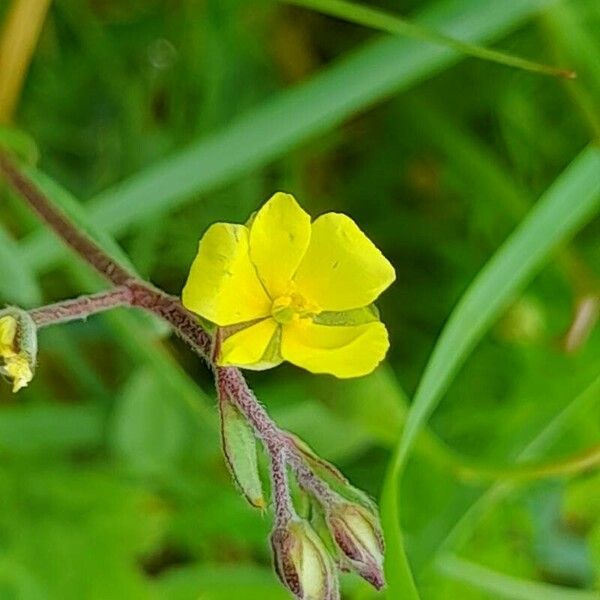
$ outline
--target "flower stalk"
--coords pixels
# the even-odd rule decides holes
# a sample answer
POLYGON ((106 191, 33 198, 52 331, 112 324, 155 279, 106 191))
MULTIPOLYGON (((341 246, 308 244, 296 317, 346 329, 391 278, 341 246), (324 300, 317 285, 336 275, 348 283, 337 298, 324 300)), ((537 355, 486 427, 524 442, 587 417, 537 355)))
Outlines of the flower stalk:
MULTIPOLYGON (((336 600, 339 596, 336 564, 340 558, 331 554, 310 524, 299 517, 295 509, 290 490, 289 477, 291 472, 317 509, 329 514, 342 504, 345 496, 355 497, 358 493, 333 466, 318 457, 305 445, 291 434, 279 428, 253 393, 238 368, 218 366, 215 361, 215 350, 219 343, 218 335, 214 337, 204 330, 195 315, 188 311, 179 300, 141 279, 106 253, 101 246, 73 223, 28 178, 8 155, 0 151, 0 172, 11 186, 58 236, 113 286, 110 290, 34 309, 25 313, 35 329, 79 319, 117 307, 133 307, 145 310, 165 320, 179 337, 197 354, 205 360, 213 372, 220 402, 230 402, 237 412, 222 414, 222 419, 236 418, 238 410, 262 445, 269 457, 274 523, 272 542, 276 569, 282 581, 299 600, 336 600), (321 472, 332 476, 339 489, 335 489, 321 472)), ((254 445, 246 436, 244 447, 235 447, 231 433, 238 424, 228 420, 223 427, 233 425, 223 436, 226 459, 238 484, 254 506, 262 508, 258 470, 253 462, 244 461, 244 450, 254 445), (249 488, 259 491, 255 494, 247 494, 249 488)), ((353 561, 356 570, 379 589, 384 584, 380 558, 367 556, 364 526, 360 532, 348 533, 358 537, 362 554, 353 561), (365 560, 370 569, 364 569, 365 560)), ((379 531, 377 515, 371 504, 359 508, 363 522, 371 524, 374 531, 379 531)), ((383 552, 382 541, 378 547, 383 552)))
POLYGON ((127 286, 120 286, 111 290, 91 295, 84 295, 78 298, 48 305, 28 311, 38 329, 46 326, 65 323, 75 320, 84 319, 92 315, 122 306, 131 306, 132 292, 127 286))

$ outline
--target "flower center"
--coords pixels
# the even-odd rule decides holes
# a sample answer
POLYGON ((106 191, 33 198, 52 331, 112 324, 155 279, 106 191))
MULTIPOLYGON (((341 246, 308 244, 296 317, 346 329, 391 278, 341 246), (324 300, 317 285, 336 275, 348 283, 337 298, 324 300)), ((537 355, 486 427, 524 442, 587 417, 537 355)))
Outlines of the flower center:
POLYGON ((279 324, 286 324, 298 319, 311 317, 320 312, 320 308, 309 302, 300 294, 295 292, 283 295, 276 298, 273 302, 271 308, 271 315, 279 324))

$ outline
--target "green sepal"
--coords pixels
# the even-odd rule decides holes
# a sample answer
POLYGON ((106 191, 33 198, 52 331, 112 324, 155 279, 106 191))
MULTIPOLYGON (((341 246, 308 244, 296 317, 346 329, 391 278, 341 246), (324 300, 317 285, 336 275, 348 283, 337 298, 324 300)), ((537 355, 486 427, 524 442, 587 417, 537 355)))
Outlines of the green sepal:
POLYGON ((309 522, 321 539, 328 551, 330 555, 340 560, 342 559, 338 548, 332 536, 331 531, 328 526, 322 506, 316 502, 312 502, 309 522))
POLYGON ((347 478, 333 465, 316 454, 308 444, 293 434, 287 433, 288 437, 292 440, 296 447, 301 453, 306 462, 315 475, 327 483, 333 490, 346 499, 356 503, 371 511, 377 512, 376 504, 369 497, 366 493, 350 484, 347 478))
POLYGON ((371 305, 361 308, 338 312, 330 311, 325 311, 318 314, 313 318, 314 322, 318 324, 332 326, 347 326, 360 325, 380 320, 379 312, 375 305, 371 305))
POLYGON ((237 484, 251 506, 261 509, 266 507, 258 466, 256 439, 250 427, 235 405, 227 398, 220 398, 221 430, 223 450, 226 461, 232 475, 237 484))
POLYGON ((216 332, 218 326, 214 323, 197 314, 194 315, 196 319, 201 326, 203 330, 212 335, 216 332))

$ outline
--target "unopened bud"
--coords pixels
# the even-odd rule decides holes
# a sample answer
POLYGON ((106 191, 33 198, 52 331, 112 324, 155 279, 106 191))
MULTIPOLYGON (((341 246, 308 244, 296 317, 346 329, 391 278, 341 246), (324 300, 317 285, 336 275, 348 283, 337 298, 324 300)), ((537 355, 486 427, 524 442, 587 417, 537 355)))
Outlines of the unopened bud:
POLYGON ((317 534, 307 522, 299 519, 293 519, 287 525, 276 527, 271 537, 276 572, 284 585, 291 591, 298 600, 340 600, 339 589, 335 563, 317 534))
POLYGON ((342 502, 329 509, 326 516, 327 522, 336 545, 345 556, 351 567, 362 577, 378 590, 384 587, 385 583, 383 571, 384 546, 383 537, 377 515, 366 508, 357 504, 342 502))
POLYGON ((0 312, 0 359, 2 363, 0 367, 0 373, 13 383, 13 393, 18 391, 29 383, 33 377, 37 353, 37 334, 35 324, 27 312, 16 308, 10 308, 0 312))

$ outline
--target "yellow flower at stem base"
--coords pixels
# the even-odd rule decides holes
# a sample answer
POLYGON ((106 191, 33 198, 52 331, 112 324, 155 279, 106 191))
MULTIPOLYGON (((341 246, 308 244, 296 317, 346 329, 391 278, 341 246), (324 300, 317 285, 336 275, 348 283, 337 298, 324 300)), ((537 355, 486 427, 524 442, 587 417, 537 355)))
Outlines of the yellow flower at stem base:
POLYGON ((9 379, 13 384, 13 393, 27 386, 33 377, 32 360, 30 355, 20 348, 17 340, 18 336, 19 322, 14 316, 10 315, 0 316, 0 358, 4 363, 0 368, 0 373, 9 379))
POLYGON ((217 223, 209 227, 199 244, 199 249, 182 294, 183 304, 191 311, 222 328, 224 333, 233 332, 223 338, 217 358, 218 365, 257 369, 269 368, 285 360, 314 373, 329 373, 341 378, 361 376, 370 373, 383 359, 389 346, 388 334, 371 303, 395 280, 395 269, 352 220, 344 214, 327 213, 313 221, 290 194, 276 193, 259 210, 248 225, 217 223))

